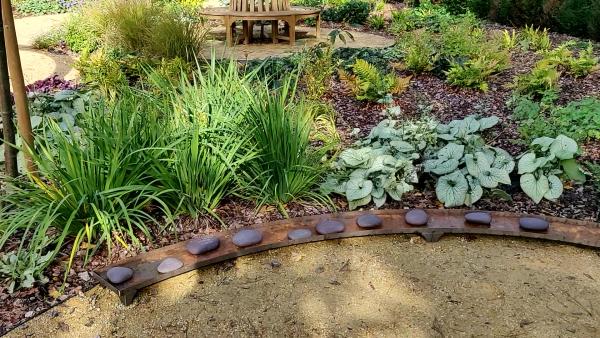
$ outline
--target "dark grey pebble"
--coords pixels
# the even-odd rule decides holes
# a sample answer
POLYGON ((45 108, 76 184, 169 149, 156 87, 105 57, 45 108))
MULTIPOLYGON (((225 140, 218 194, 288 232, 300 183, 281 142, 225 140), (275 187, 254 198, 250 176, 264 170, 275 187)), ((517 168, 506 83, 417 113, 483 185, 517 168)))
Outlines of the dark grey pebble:
POLYGON ((232 241, 236 246, 240 247, 244 247, 254 245, 260 243, 262 240, 263 236, 261 232, 257 230, 253 229, 245 229, 240 231, 233 236, 232 241))
POLYGON ((292 240, 296 240, 309 238, 313 235, 311 230, 306 228, 303 228, 299 229, 295 229, 288 232, 288 239, 292 240))
POLYGON ((207 236, 199 238, 195 238, 188 241, 186 248, 188 252, 194 255, 198 255, 214 250, 219 247, 220 243, 219 237, 211 236, 207 236))
POLYGON ((129 268, 125 267, 111 267, 107 272, 107 277, 111 283, 115 284, 119 284, 124 282, 132 278, 133 274, 133 270, 129 268))
POLYGON ((521 217, 519 220, 519 224, 521 229, 531 231, 543 231, 547 230, 549 226, 549 222, 543 219, 535 217, 521 217))
POLYGON ((316 229, 317 233, 324 235, 326 234, 339 233, 344 231, 345 230, 345 226, 342 222, 333 220, 328 220, 320 222, 316 225, 316 229))
POLYGON ((169 257, 165 259, 158 265, 157 270, 160 273, 166 273, 174 271, 182 267, 183 266, 183 262, 176 258, 170 257, 169 257))
POLYGON ((359 217, 358 217, 357 221, 357 225, 362 228, 373 228, 378 227, 382 225, 382 220, 379 216, 371 214, 366 214, 359 217))
POLYGON ((464 215, 465 219, 468 223, 486 225, 490 225, 491 223, 492 218, 490 213, 488 212, 483 212, 478 211, 474 212, 469 212, 464 215))
POLYGON ((410 225, 417 226, 422 226, 427 224, 429 217, 427 213, 424 210, 420 209, 412 209, 405 214, 405 222, 410 225))

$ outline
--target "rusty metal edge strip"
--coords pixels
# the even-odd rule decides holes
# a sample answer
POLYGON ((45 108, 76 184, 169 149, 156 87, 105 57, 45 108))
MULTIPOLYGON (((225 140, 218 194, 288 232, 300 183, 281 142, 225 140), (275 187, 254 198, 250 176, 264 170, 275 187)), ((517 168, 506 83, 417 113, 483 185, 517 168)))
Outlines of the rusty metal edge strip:
POLYGON ((228 230, 217 234, 221 241, 226 244, 223 254, 211 254, 196 256, 193 262, 167 274, 155 274, 150 278, 137 282, 126 282, 121 285, 113 285, 106 279, 106 271, 113 266, 127 266, 134 267, 144 265, 146 269, 152 269, 160 258, 168 257, 172 251, 177 255, 184 250, 186 241, 181 242, 141 254, 92 272, 93 277, 102 285, 118 294, 123 304, 130 305, 138 290, 167 279, 196 269, 242 256, 282 247, 326 240, 377 235, 404 234, 417 234, 422 236, 428 241, 437 241, 443 234, 472 234, 520 237, 558 241, 573 244, 600 248, 600 224, 591 222, 552 217, 543 217, 559 231, 539 232, 521 231, 518 226, 519 217, 531 215, 521 213, 499 212, 491 212, 493 219, 503 220, 496 226, 468 226, 464 224, 464 214, 473 210, 441 209, 430 209, 425 211, 432 217, 428 226, 418 227, 407 226, 404 222, 404 214, 409 210, 403 209, 389 210, 359 211, 308 216, 265 223, 252 227, 270 235, 271 239, 275 237, 285 238, 289 230, 305 227, 313 228, 322 219, 337 219, 343 221, 350 229, 341 233, 325 235, 315 235, 304 240, 292 241, 285 239, 244 248, 235 248, 228 242, 235 231, 228 230), (386 219, 388 223, 385 227, 376 229, 359 229, 352 225, 358 217, 365 214, 374 214, 386 219), (581 238, 564 230, 573 230, 579 233, 591 233, 592 238, 581 238))

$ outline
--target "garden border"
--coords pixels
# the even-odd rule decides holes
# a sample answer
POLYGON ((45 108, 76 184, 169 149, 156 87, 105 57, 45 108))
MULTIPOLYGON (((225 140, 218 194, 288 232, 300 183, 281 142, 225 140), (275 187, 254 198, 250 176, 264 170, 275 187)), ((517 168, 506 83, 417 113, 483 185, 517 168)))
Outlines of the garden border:
POLYGON ((491 219, 490 225, 480 225, 468 223, 464 216, 472 210, 425 209, 429 217, 426 226, 412 226, 406 223, 404 216, 410 209, 396 209, 394 210, 359 211, 301 217, 260 224, 250 228, 261 231, 263 235, 262 241, 256 245, 240 248, 232 243, 231 238, 240 229, 223 231, 214 235, 220 240, 220 246, 215 250, 199 255, 190 254, 186 248, 187 240, 135 256, 93 272, 94 278, 102 285, 118 294, 122 303, 126 305, 131 304, 138 290, 166 279, 206 266, 234 258, 267 250, 298 244, 334 239, 375 235, 400 234, 419 234, 428 242, 435 242, 445 234, 475 234, 508 236, 550 240, 600 248, 600 224, 592 222, 553 217, 543 217, 550 224, 548 229, 540 232, 522 230, 518 222, 521 217, 542 217, 508 212, 489 212, 491 219), (132 278, 120 284, 112 284, 107 277, 107 270, 117 266, 132 268, 134 272, 132 278), (327 220, 341 221, 346 226, 343 232, 321 235, 316 233, 315 227, 318 223, 327 220), (183 266, 176 270, 162 274, 157 272, 157 267, 166 257, 174 257, 182 262, 183 266), (369 214, 376 215, 382 220, 382 224, 375 228, 362 228, 357 225, 358 217, 369 214), (288 231, 305 227, 311 230, 313 236, 298 240, 288 240, 288 231))

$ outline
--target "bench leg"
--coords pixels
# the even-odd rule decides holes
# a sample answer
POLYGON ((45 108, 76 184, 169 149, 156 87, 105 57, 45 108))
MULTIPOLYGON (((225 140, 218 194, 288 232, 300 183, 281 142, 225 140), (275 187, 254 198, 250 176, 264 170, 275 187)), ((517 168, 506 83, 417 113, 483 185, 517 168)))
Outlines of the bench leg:
POLYGON ((318 42, 320 40, 321 28, 321 14, 319 14, 317 15, 316 30, 316 38, 318 42))
POLYGON ((243 31, 244 43, 245 45, 249 44, 250 40, 250 32, 251 26, 249 21, 248 20, 244 20, 242 23, 243 27, 243 31))
POLYGON ((279 28, 278 24, 278 20, 272 20, 271 23, 271 27, 272 31, 271 36, 272 34, 272 42, 274 43, 278 43, 279 39, 278 38, 278 28, 279 28))
POLYGON ((288 23, 289 25, 289 42, 290 46, 294 46, 295 44, 296 18, 295 16, 291 16, 288 23))
POLYGON ((232 25, 233 25, 230 21, 230 19, 226 17, 226 18, 223 19, 226 30, 226 45, 230 47, 234 46, 233 45, 233 30, 232 25))

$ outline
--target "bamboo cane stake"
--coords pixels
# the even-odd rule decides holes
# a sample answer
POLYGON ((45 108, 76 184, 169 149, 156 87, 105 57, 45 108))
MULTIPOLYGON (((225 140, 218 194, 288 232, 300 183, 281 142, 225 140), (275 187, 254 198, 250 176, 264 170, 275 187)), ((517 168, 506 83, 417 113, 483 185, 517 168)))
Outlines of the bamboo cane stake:
POLYGON ((10 0, 0 0, 4 29, 4 34, 7 57, 7 62, 14 94, 17 118, 17 126, 24 146, 23 149, 25 157, 27 169, 29 173, 34 173, 36 169, 32 160, 30 152, 33 148, 34 144, 34 138, 28 108, 28 103, 24 81, 16 33, 14 23, 14 19, 10 0))

